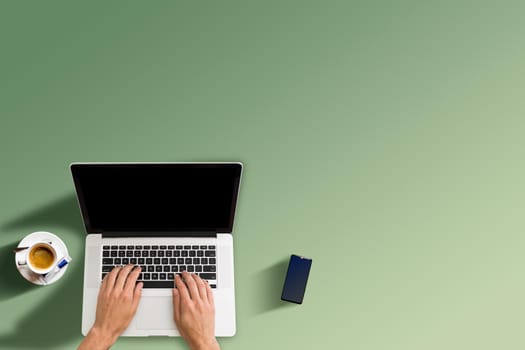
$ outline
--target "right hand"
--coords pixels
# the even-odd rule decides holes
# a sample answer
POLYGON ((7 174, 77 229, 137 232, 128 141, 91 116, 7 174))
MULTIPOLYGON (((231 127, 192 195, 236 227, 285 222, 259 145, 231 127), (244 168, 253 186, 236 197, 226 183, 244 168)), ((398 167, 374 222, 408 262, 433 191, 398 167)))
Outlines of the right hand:
POLYGON ((215 310, 212 290, 208 283, 195 274, 191 274, 187 272, 182 272, 182 278, 177 274, 175 278, 175 287, 173 290, 174 320, 181 335, 186 341, 192 350, 202 350, 221 349, 214 336, 215 326, 215 310))

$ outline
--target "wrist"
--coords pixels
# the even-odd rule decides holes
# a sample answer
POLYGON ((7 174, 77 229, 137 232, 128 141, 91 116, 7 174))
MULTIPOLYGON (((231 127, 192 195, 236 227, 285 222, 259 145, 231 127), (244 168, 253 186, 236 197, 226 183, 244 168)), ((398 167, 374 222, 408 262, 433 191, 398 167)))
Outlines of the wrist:
POLYGON ((212 338, 208 339, 199 339, 195 341, 191 342, 188 341, 189 346, 191 350, 218 350, 221 348, 220 347, 216 339, 217 338, 212 338))
POLYGON ((118 338, 119 335, 106 330, 95 325, 90 331, 88 335, 89 338, 90 336, 97 341, 97 349, 108 349, 115 343, 118 338))

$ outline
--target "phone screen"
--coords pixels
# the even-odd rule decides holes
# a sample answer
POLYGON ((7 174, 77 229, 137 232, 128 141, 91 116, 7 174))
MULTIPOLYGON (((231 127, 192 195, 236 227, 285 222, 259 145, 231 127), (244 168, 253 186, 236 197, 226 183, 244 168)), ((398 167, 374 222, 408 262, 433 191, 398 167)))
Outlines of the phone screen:
POLYGON ((310 269, 313 260, 295 255, 291 255, 289 264, 281 298, 282 300, 302 304, 310 269))

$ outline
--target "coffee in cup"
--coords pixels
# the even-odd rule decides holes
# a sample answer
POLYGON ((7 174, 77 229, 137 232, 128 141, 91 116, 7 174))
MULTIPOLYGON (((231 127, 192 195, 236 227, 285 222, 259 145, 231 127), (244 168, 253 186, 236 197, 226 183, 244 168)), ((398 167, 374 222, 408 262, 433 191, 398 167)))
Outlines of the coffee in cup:
POLYGON ((55 262, 55 257, 54 250, 46 244, 39 243, 33 246, 29 252, 28 261, 30 265, 37 269, 42 270, 46 270, 53 266, 54 260, 55 262))
POLYGON ((45 274, 49 272, 56 264, 57 256, 56 252, 54 248, 50 243, 46 242, 36 242, 30 248, 29 246, 28 252, 25 257, 19 263, 20 265, 27 264, 28 268, 35 273, 40 274, 45 274))

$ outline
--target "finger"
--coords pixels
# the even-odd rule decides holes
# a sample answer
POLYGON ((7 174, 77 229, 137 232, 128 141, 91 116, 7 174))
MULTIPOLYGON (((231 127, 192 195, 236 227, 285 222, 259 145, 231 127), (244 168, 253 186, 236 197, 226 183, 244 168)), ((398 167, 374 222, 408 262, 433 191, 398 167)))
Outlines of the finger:
POLYGON ((101 290, 103 289, 104 291, 113 289, 114 285, 115 285, 115 281, 121 269, 121 267, 119 266, 114 267, 111 272, 105 277, 102 285, 101 290))
POLYGON ((173 305, 174 319, 177 323, 180 319, 180 300, 181 298, 180 293, 177 288, 173 288, 173 305))
POLYGON ((189 295, 189 292, 186 285, 183 281, 181 277, 177 274, 175 278, 175 282, 179 295, 180 293, 181 301, 180 299, 181 304, 187 302, 191 302, 191 299, 189 295))
POLYGON ((123 290, 127 278, 133 267, 133 265, 126 265, 121 269, 115 282, 115 289, 119 290, 123 290))
POLYGON ((141 272, 141 268, 137 266, 135 266, 131 271, 127 278, 125 283, 124 290, 125 291, 131 294, 133 294, 135 286, 136 286, 136 282, 141 272))
POLYGON ((184 270, 183 275, 184 281, 186 284, 188 288, 190 296, 192 300, 198 300, 199 298, 199 292, 196 284, 194 279, 191 274, 185 271, 184 270))
POLYGON ((136 310, 140 301, 143 287, 143 282, 139 282, 134 288, 133 297, 133 302, 134 310, 136 310))
POLYGON ((207 294, 207 299, 210 305, 214 308, 214 300, 212 288, 210 286, 208 282, 205 282, 207 294))
POLYGON ((198 289, 199 294, 199 298, 203 301, 207 301, 207 292, 205 284, 207 282, 202 280, 197 274, 192 274, 193 277, 198 289))

